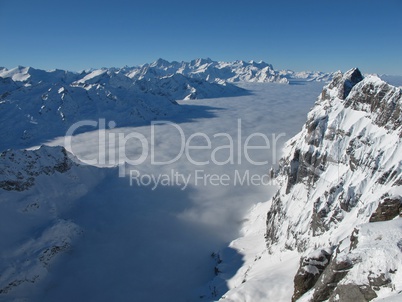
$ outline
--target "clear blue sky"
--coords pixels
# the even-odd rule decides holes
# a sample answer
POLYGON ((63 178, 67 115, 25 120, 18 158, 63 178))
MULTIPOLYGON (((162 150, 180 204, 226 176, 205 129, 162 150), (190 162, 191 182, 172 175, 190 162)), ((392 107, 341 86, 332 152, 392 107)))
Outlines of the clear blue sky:
POLYGON ((257 1, 209 0, 203 1, 105 0, 0 0, 0 66, 11 68, 20 65, 46 69, 57 68, 75 70, 88 68, 132 66, 154 61, 160 57, 169 60, 188 60, 201 57, 209 57, 215 60, 263 60, 274 65, 275 69, 312 70, 332 71, 348 69, 355 66, 360 67, 363 72, 397 74, 402 76, 402 0, 375 1, 371 0, 299 0, 257 1))

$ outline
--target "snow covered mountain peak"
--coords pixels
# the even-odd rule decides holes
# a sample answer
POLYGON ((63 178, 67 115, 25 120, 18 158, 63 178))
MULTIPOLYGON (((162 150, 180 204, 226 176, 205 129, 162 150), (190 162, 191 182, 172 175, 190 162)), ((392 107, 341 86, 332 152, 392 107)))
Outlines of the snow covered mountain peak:
POLYGON ((10 78, 15 81, 23 81, 27 80, 30 76, 29 73, 30 67, 17 66, 17 67, 10 70, 6 69, 3 69, 1 72, 1 77, 6 78, 10 78))
MULTIPOLYGON (((339 224, 347 218, 356 224, 367 222, 372 211, 385 197, 394 194, 389 192, 399 191, 394 186, 395 178, 387 179, 388 186, 382 181, 384 172, 401 177, 400 173, 402 166, 401 160, 398 154, 402 151, 400 141, 400 111, 402 107, 400 89, 387 84, 376 77, 363 77, 358 69, 353 69, 343 74, 338 73, 330 84, 325 87, 315 106, 308 115, 308 119, 301 132, 288 143, 285 152, 286 156, 281 160, 278 176, 283 188, 274 199, 273 208, 286 199, 289 204, 286 214, 290 229, 279 228, 276 219, 268 219, 267 239, 270 246, 280 238, 287 238, 283 243, 283 248, 296 248, 301 251, 307 249, 315 239, 309 236, 326 235, 329 243, 335 244, 341 235, 341 227, 334 231, 331 227, 339 224), (284 230, 286 234, 276 234, 280 229, 284 230), (371 191, 378 186, 375 197, 371 191), (312 209, 306 212, 301 209, 312 209), (294 211, 289 211, 291 207, 294 211)), ((273 209, 270 215, 279 218, 273 209)))
MULTIPOLYGON (((279 167, 274 173, 280 188, 270 202, 258 206, 251 212, 245 236, 230 244, 238 250, 254 251, 245 255, 245 262, 235 277, 228 281, 233 287, 221 300, 237 301, 241 297, 249 297, 253 301, 278 299, 284 301, 364 301, 396 295, 402 291, 402 230, 402 164, 402 128, 401 124, 402 96, 401 89, 388 84, 375 76, 364 76, 355 68, 343 73, 337 72, 330 83, 325 86, 300 133, 287 142, 279 167), (275 276, 288 279, 280 279, 279 284, 284 284, 282 288, 266 289, 265 293, 254 291, 263 287, 263 280, 274 280, 275 276), (288 258, 289 264, 282 267, 271 264, 288 258), (257 238, 262 235, 261 227, 265 229, 265 247, 257 238), (246 245, 257 241, 260 247, 253 250, 246 245), (265 217, 265 224, 259 217, 265 217)), ((224 266, 217 268, 224 271, 224 266)))
POLYGON ((232 62, 217 62, 209 58, 205 59, 200 58, 187 62, 169 62, 161 58, 150 64, 146 64, 140 67, 134 67, 129 73, 128 77, 135 79, 141 79, 153 77, 157 77, 170 76, 174 74, 181 74, 187 77, 201 79, 210 82, 219 82, 223 81, 230 82, 269 82, 288 83, 287 79, 281 76, 278 72, 273 69, 272 65, 262 62, 257 63, 253 61, 247 62, 240 60, 232 62))
POLYGON ((209 64, 213 63, 213 60, 209 58, 204 59, 202 58, 197 58, 199 59, 192 60, 190 63, 190 65, 196 66, 198 67, 202 65, 209 64))
POLYGON ((336 74, 335 72, 333 79, 329 85, 328 84, 328 89, 323 89, 326 91, 331 91, 336 90, 338 93, 337 97, 343 100, 347 97, 350 91, 353 87, 355 85, 359 82, 363 80, 363 76, 358 68, 353 68, 343 74, 339 70, 336 74))
POLYGON ((9 70, 6 69, 0 70, 0 78, 12 80, 20 85, 28 86, 33 85, 37 85, 42 83, 51 81, 61 83, 68 83, 76 79, 79 75, 78 73, 57 69, 48 71, 32 68, 34 67, 27 67, 19 66, 9 70))

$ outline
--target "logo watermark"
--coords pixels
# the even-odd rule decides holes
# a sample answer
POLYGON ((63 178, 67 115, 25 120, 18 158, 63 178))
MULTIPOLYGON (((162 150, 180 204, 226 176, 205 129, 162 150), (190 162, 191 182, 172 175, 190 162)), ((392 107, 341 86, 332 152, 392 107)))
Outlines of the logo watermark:
POLYGON ((143 186, 149 186, 155 189, 159 186, 177 185, 184 189, 191 183, 197 185, 227 186, 232 185, 267 185, 272 184, 268 172, 271 165, 277 163, 278 144, 285 139, 286 133, 270 134, 255 132, 244 136, 241 119, 237 120, 236 130, 230 133, 220 132, 211 134, 200 131, 189 134, 179 124, 169 121, 154 121, 150 123, 149 135, 145 135, 136 128, 127 128, 123 131, 119 129, 114 121, 98 120, 83 120, 72 125, 67 131, 64 142, 66 148, 74 153, 74 135, 89 127, 97 132, 96 144, 97 150, 91 153, 93 158, 79 158, 84 164, 100 166, 118 166, 119 177, 129 177, 130 185, 143 186), (142 164, 160 167, 171 166, 170 173, 149 174, 140 172, 142 164), (211 165, 219 167, 229 165, 234 173, 208 173, 203 167, 211 165), (176 163, 184 160, 189 165, 194 166, 193 171, 185 175, 174 169, 176 163), (243 165, 248 167, 257 166, 266 167, 266 174, 260 175, 244 169, 232 169, 243 165), (159 148, 159 141, 167 141, 175 147, 168 154, 159 148), (167 138, 166 129, 170 130, 167 138), (159 130, 165 130, 164 134, 159 130))
POLYGON ((180 187, 183 191, 191 184, 198 186, 266 186, 275 184, 272 178, 267 174, 261 175, 257 173, 252 174, 249 170, 241 171, 237 169, 232 174, 228 173, 224 173, 220 174, 216 173, 208 173, 204 170, 196 170, 192 173, 184 174, 172 169, 170 173, 150 174, 141 173, 139 170, 131 169, 129 175, 130 186, 147 187, 151 187, 151 190, 155 190, 159 187, 166 187, 173 186, 180 187))

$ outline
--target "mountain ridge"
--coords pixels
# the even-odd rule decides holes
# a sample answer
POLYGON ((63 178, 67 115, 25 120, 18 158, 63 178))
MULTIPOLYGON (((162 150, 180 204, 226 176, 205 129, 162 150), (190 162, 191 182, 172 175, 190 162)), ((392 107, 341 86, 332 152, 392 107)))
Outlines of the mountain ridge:
MULTIPOLYGON (((225 281, 232 285, 231 289, 222 297, 222 301, 242 300, 245 296, 254 301, 277 298, 289 301, 370 301, 376 298, 392 297, 401 293, 402 263, 401 235, 402 225, 401 213, 402 207, 401 114, 402 102, 401 89, 388 84, 376 76, 364 76, 355 68, 344 73, 338 72, 324 89, 309 114, 301 132, 287 142, 278 169, 272 172, 280 187, 271 201, 256 206, 251 212, 249 218, 252 223, 244 225, 245 235, 231 243, 230 247, 244 252, 247 260, 232 279, 225 281), (264 280, 276 280, 272 272, 274 259, 288 259, 289 265, 282 268, 275 267, 276 278, 283 277, 276 282, 283 282, 282 294, 270 288, 263 289, 264 280), (259 248, 247 247, 254 241, 259 248), (259 292, 252 293, 257 287, 259 292)), ((222 277, 218 276, 214 284, 219 284, 230 264, 230 259, 223 258, 218 268, 222 273, 222 277)))
POLYGON ((179 74, 161 78, 157 77, 134 81, 118 70, 110 69, 101 69, 90 72, 74 73, 63 71, 42 71, 31 68, 19 67, 12 70, 0 70, 0 111, 2 115, 0 126, 4 130, 0 136, 1 141, 0 150, 12 147, 30 147, 44 140, 64 135, 69 127, 76 122, 83 120, 97 120, 101 118, 115 121, 119 126, 133 125, 159 119, 164 119, 177 113, 181 109, 176 100, 184 99, 189 100, 197 98, 231 96, 244 95, 247 91, 228 83, 212 83, 198 79, 188 78, 179 74))
MULTIPOLYGON (((160 59, 154 62, 137 67, 103 68, 76 73, 57 69, 49 71, 20 66, 9 70, 5 68, 0 69, 0 111, 3 117, 0 121, 0 127, 5 130, 0 135, 0 151, 10 147, 24 148, 39 144, 49 139, 64 135, 71 125, 81 120, 96 120, 103 118, 114 121, 120 126, 124 126, 144 123, 159 119, 165 119, 182 110, 175 100, 184 100, 238 96, 248 94, 247 90, 237 86, 233 83, 257 82, 289 83, 289 79, 297 76, 293 73, 281 74, 273 69, 272 65, 262 62, 257 63, 253 61, 216 62, 210 59, 197 59, 190 62, 170 62, 160 59), (48 127, 49 122, 53 127, 48 127)), ((303 80, 323 80, 315 74, 303 74, 303 80)))

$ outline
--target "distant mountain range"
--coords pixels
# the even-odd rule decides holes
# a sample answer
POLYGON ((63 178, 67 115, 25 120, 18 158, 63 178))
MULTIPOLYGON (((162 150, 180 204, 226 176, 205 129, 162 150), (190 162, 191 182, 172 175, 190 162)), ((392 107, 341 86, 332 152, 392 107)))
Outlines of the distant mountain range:
POLYGON ((0 107, 1 119, 0 150, 12 147, 28 147, 33 144, 40 144, 41 140, 63 135, 72 124, 80 120, 105 118, 116 122, 118 126, 133 125, 159 119, 165 119, 181 110, 175 100, 185 100, 243 95, 248 93, 245 89, 233 85, 234 82, 262 82, 287 83, 293 80, 327 80, 332 75, 318 72, 312 73, 297 73, 290 71, 275 71, 271 65, 263 62, 216 62, 209 59, 199 59, 188 62, 170 62, 160 59, 152 63, 137 67, 105 68, 77 73, 61 70, 44 71, 30 67, 19 67, 12 69, 0 68, 0 107))
POLYGON ((130 78, 137 79, 168 76, 174 74, 181 74, 187 77, 201 79, 210 82, 229 82, 234 83, 238 82, 281 83, 288 83, 293 80, 301 79, 305 80, 328 81, 331 77, 333 73, 313 72, 296 72, 289 70, 284 70, 278 71, 274 69, 272 65, 262 61, 258 62, 252 61, 247 62, 240 60, 232 62, 219 62, 215 61, 209 59, 198 59, 187 62, 170 62, 160 59, 150 64, 146 64, 140 67, 128 68, 130 78))

